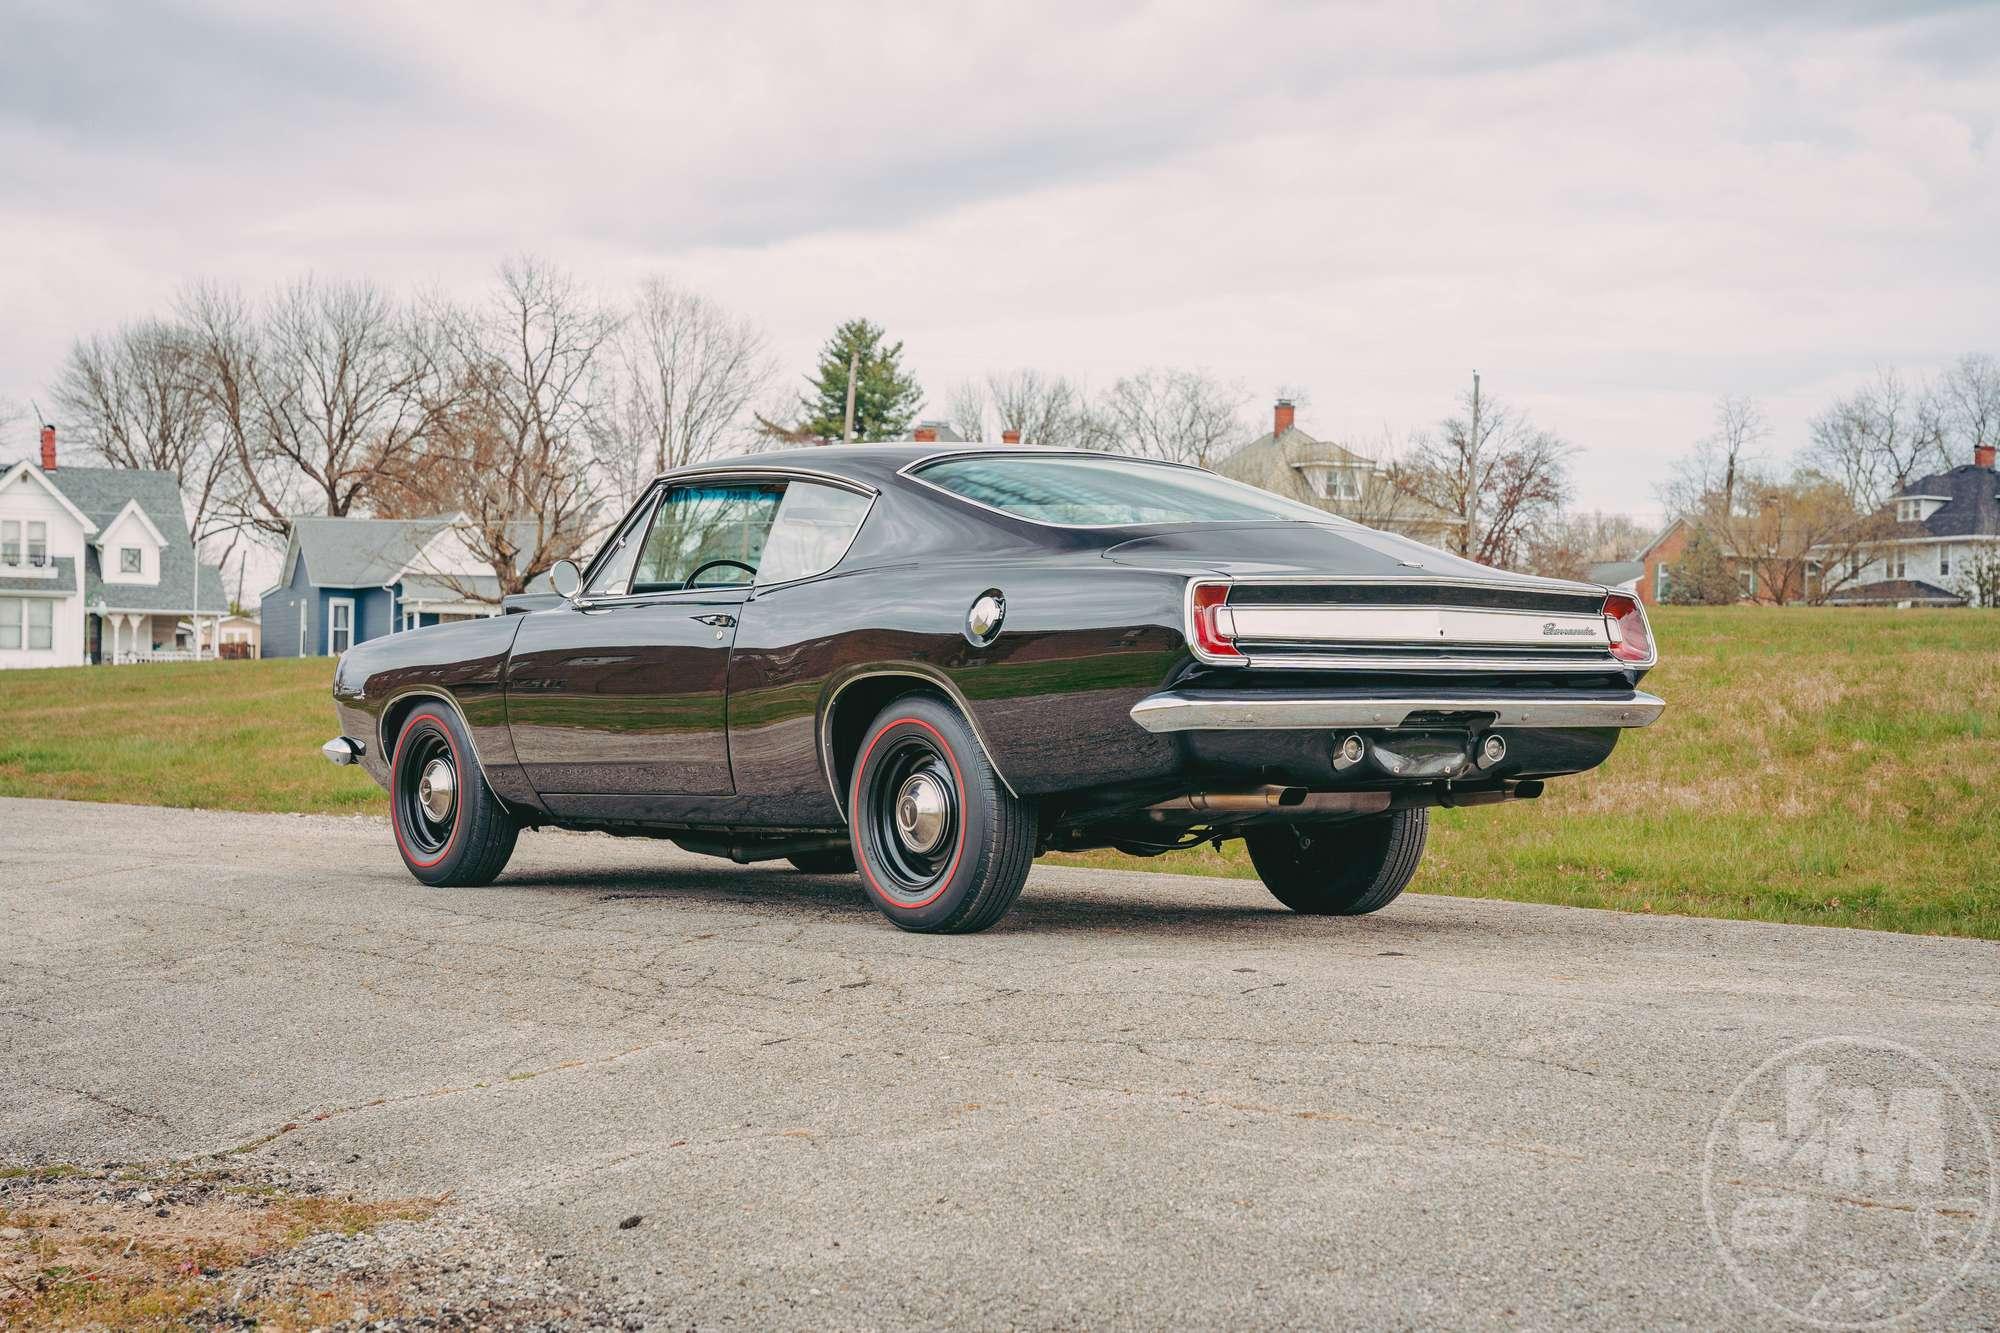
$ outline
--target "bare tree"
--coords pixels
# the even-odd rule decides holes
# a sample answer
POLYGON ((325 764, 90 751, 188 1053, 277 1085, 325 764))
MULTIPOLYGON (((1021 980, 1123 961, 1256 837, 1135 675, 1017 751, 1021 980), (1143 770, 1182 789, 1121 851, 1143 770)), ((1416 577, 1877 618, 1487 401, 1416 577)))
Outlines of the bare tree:
POLYGON ((226 496, 233 522, 282 540, 289 529, 289 516, 301 508, 298 473, 257 447, 256 430, 261 331, 254 313, 239 291, 209 282, 195 282, 183 288, 176 302, 177 318, 194 350, 198 388, 217 452, 235 461, 226 496))
POLYGON ((1586 514, 1564 514, 1545 524, 1527 540, 1523 565, 1525 571, 1558 578, 1586 579, 1590 565, 1602 562, 1630 560, 1648 543, 1651 534, 1626 515, 1596 511, 1586 514))
POLYGON ((1751 474, 1743 477, 1743 499, 1727 526, 1723 550, 1736 569, 1753 571, 1758 599, 1780 605, 1802 602, 1817 604, 1859 580, 1875 544, 1886 534, 1887 524, 1881 512, 1858 510, 1843 483, 1801 466, 1782 478, 1751 474))
POLYGON ((2000 608, 2000 544, 1982 543, 1974 547, 1960 559, 1953 589, 1967 600, 1968 605, 1980 608, 2000 608))
POLYGON ((449 405, 452 382, 436 328, 414 317, 380 288, 365 282, 329 282, 308 278, 290 285, 259 310, 229 289, 201 283, 184 290, 178 307, 194 352, 208 423, 219 436, 218 447, 235 454, 238 503, 244 520, 273 535, 283 536, 294 513, 314 511, 337 517, 365 508, 386 479, 384 470, 413 455, 449 405))
POLYGON ((237 461, 222 432, 216 429, 205 379, 205 363, 198 336, 184 325, 148 320, 75 342, 57 375, 53 392, 68 429, 88 454, 114 467, 164 471, 173 474, 190 516, 190 530, 196 543, 240 529, 237 461))
POLYGON ((1435 433, 1418 436, 1398 471, 1399 484, 1460 521, 1448 539, 1450 550, 1480 563, 1505 567, 1524 561, 1528 547, 1560 513, 1569 493, 1568 462, 1573 447, 1490 397, 1482 397, 1477 376, 1462 400, 1465 411, 1440 423, 1435 433))
MULTIPOLYGON (((396 508, 460 515, 460 535, 470 550, 493 570, 501 596, 524 590, 559 559, 574 556, 602 526, 600 499, 593 468, 592 443, 603 438, 608 352, 621 320, 591 297, 570 275, 538 259, 520 257, 501 266, 497 291, 479 307, 464 311, 438 310, 435 319, 453 353, 452 381, 417 451, 383 467, 394 483, 396 508)), ((461 597, 484 597, 478 587, 439 573, 461 597)))
POLYGON ((652 475, 709 458, 741 433, 749 406, 770 387, 775 370, 765 336, 753 323, 733 316, 706 297, 657 277, 644 281, 633 301, 606 368, 611 372, 610 404, 594 449, 621 509, 630 504, 652 475))
MULTIPOLYGON (((4 397, 0 397, 0 441, 11 438, 15 429, 27 414, 18 404, 4 397)), ((7 458, 7 448, 0 444, 0 462, 5 462, 7 458)))
POLYGON ((1935 393, 1910 388, 1893 368, 1883 368, 1872 383, 1841 400, 1812 421, 1808 463, 1844 486, 1858 510, 1871 510, 1929 470, 1949 467, 1945 441, 1945 413, 1935 393))
POLYGON ((1244 433, 1238 416, 1246 396, 1240 386, 1220 381, 1199 370, 1150 368, 1116 381, 1100 402, 1096 420, 1085 429, 1088 439, 1106 435, 1110 447, 1139 455, 1206 466, 1244 433))
POLYGON ((1984 353, 1967 353, 1944 372, 1934 389, 1948 430, 1947 461, 1969 462, 1976 447, 2000 444, 2000 362, 1984 353))
POLYGON ((953 430, 966 441, 984 440, 987 403, 986 392, 978 382, 967 380, 955 383, 946 394, 944 417, 953 430))
MULTIPOLYGON (((1054 447, 1080 447, 1090 443, 1094 433, 1083 388, 1069 378, 1021 368, 1010 372, 989 374, 985 383, 1002 431, 1017 431, 1021 443, 1054 447)), ((1212 385, 1205 408, 1197 408, 1189 420, 1200 423, 1204 413, 1222 412, 1233 435, 1235 410, 1239 400, 1227 386, 1212 385)), ((1197 385, 1185 385, 1182 390, 1198 403, 1203 396, 1197 385)))

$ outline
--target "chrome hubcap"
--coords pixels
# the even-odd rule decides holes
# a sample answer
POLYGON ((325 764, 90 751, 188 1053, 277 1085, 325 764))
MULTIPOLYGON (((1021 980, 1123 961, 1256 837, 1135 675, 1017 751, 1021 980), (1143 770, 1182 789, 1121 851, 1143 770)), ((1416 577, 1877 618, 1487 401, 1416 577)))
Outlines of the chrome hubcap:
POLYGON ((455 795, 455 774, 449 761, 440 757, 431 760, 422 771, 417 790, 418 799, 427 819, 434 823, 443 823, 451 816, 455 795))
POLYGON ((946 829, 949 805, 947 795, 941 782, 929 773, 920 772, 909 777, 899 789, 894 808, 896 835, 904 847, 917 854, 928 854, 942 842, 946 829))

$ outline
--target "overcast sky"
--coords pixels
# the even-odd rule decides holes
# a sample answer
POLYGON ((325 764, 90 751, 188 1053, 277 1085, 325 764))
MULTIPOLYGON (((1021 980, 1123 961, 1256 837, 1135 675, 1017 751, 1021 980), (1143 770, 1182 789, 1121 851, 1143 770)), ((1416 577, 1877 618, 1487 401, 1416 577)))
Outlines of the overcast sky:
MULTIPOLYGON (((1706 430, 1714 395, 1746 392, 1764 401, 1780 453, 1802 444, 1809 416, 1882 363, 1921 373, 1971 348, 2000 352, 1999 8, 1947 4, 1333 5, 757 5, 358 3, 320 6, 0 3, 0 397, 40 400, 71 338, 161 309, 189 277, 220 277, 256 289, 308 271, 470 291, 510 252, 550 256, 610 294, 655 270, 690 283, 763 324, 795 376, 836 321, 859 313, 888 325, 939 408, 952 380, 991 368, 1035 366, 1103 384, 1147 363, 1199 365, 1242 384, 1260 423, 1280 386, 1308 394, 1299 424, 1326 438, 1400 436, 1445 414, 1475 366, 1495 392, 1580 446, 1575 479, 1583 506, 1650 513, 1668 460, 1706 430)), ((0 457, 32 451, 25 422, 0 457)))

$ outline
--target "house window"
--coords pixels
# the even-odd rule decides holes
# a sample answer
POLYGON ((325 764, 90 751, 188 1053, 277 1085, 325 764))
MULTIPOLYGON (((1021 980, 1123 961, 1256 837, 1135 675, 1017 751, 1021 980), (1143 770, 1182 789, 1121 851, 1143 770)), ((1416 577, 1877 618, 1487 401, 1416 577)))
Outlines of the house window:
POLYGON ((328 654, 338 656, 352 647, 354 620, 354 601, 350 598, 329 599, 328 608, 329 620, 328 643, 328 654))
POLYGON ((0 650, 19 650, 23 643, 22 619, 25 599, 15 598, 0 598, 0 650))
POLYGON ((9 565, 19 565, 21 561, 21 549, 22 527, 20 520, 8 520, 0 523, 0 564, 9 565))
POLYGON ((298 653, 301 657, 307 654, 308 603, 302 598, 297 605, 299 637, 298 653))
POLYGON ((1939 575, 1942 579, 1951 575, 1951 547, 1942 545, 1939 549, 1939 575))
POLYGON ((119 551, 120 573, 125 574, 141 574, 142 562, 141 552, 139 548, 131 547, 121 547, 119 551))
POLYGON ((1671 587, 1671 566, 1665 563, 1656 566, 1655 583, 1655 601, 1665 603, 1669 598, 1671 587))
POLYGON ((45 566, 48 562, 47 537, 47 526, 45 522, 31 521, 26 524, 27 534, 27 549, 28 563, 32 566, 45 566))
POLYGON ((1886 561, 1887 577, 1893 580, 1906 578, 1907 572, 1907 553, 1900 549, 1889 552, 1886 561))
POLYGON ((48 651, 53 649, 53 623, 54 601, 42 598, 26 599, 27 647, 31 650, 48 651))
POLYGON ((1740 567, 1737 571, 1738 578, 1739 596, 1745 599, 1753 599, 1756 595, 1756 578, 1754 569, 1749 567, 1740 567))

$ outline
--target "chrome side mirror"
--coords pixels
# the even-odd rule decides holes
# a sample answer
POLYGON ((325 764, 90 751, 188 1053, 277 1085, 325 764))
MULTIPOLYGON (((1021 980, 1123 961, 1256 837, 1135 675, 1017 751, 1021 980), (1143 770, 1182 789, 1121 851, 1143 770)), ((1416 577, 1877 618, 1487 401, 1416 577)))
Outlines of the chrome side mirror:
POLYGON ((550 568, 548 576, 551 585, 555 592, 566 600, 573 600, 581 589, 581 574, 577 565, 571 560, 563 559, 558 561, 550 568))

